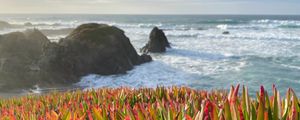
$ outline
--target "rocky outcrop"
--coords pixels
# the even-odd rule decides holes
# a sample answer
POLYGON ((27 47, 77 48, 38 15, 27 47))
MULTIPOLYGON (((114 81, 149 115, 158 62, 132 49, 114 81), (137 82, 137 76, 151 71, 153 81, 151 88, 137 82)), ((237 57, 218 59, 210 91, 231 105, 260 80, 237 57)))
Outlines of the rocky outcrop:
POLYGON ((24 26, 22 25, 15 24, 11 24, 5 21, 0 21, 0 30, 7 29, 13 29, 20 28, 24 28, 24 26))
POLYGON ((164 52, 166 51, 166 47, 170 47, 170 43, 169 43, 167 38, 164 32, 160 29, 156 27, 154 27, 150 34, 149 40, 148 43, 140 50, 144 53, 152 52, 155 53, 164 52))
POLYGON ((0 21, 0 30, 3 29, 12 27, 13 26, 8 23, 9 22, 1 21, 0 21))
POLYGON ((73 30, 66 38, 61 39, 59 43, 52 43, 39 30, 28 30, 24 32, 16 32, 3 35, 0 35, 0 90, 4 89, 15 88, 30 87, 36 84, 43 85, 61 85, 66 83, 68 84, 76 82, 82 77, 89 74, 93 74, 108 75, 125 73, 136 65, 152 61, 151 55, 138 55, 136 51, 122 30, 116 27, 103 24, 98 24, 92 23, 90 24, 84 24, 73 30))
POLYGON ((227 35, 231 33, 229 31, 225 31, 221 34, 227 35))
POLYGON ((46 36, 43 35, 40 31, 36 30, 28 30, 24 32, 15 32, 3 35, 0 38, 0 59, 2 59, 2 64, 1 71, 11 72, 16 71, 25 71, 30 68, 30 65, 35 64, 39 59, 43 52, 43 46, 46 44, 50 43, 46 36))
POLYGON ((19 87, 29 86, 36 83, 36 82, 35 78, 34 80, 32 74, 39 70, 38 64, 39 58, 40 60, 42 53, 43 55, 43 46, 51 42, 43 35, 40 31, 36 30, 28 30, 24 32, 15 32, 7 34, 1 35, 0 38, 0 87, 2 90, 3 86, 7 87, 9 86, 13 86, 17 88, 19 87))
POLYGON ((54 44, 49 45, 44 56, 43 60, 43 69, 46 69, 48 71, 54 71, 75 77, 81 77, 90 74, 96 74, 107 75, 124 73, 134 67, 134 65, 138 65, 152 60, 150 56, 146 55, 139 56, 127 37, 125 36, 124 31, 116 27, 103 24, 98 24, 92 23, 90 24, 84 24, 78 27, 65 38, 61 40, 58 44, 54 44))
POLYGON ((29 22, 24 23, 24 26, 29 26, 29 27, 33 26, 33 24, 29 22))

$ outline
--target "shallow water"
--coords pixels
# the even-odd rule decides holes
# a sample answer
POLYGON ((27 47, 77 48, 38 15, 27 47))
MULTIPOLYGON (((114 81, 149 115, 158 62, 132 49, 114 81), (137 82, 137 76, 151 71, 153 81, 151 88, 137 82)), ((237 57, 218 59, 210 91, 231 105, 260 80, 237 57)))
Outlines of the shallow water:
POLYGON ((154 58, 153 62, 137 66, 126 74, 108 76, 92 75, 83 77, 81 82, 75 84, 89 88, 113 87, 126 86, 135 87, 178 86, 187 86, 199 89, 222 89, 240 83, 248 86, 251 92, 257 91, 260 85, 264 85, 269 91, 274 83, 283 94, 289 86, 293 88, 300 94, 300 59, 300 16, 227 16, 223 15, 219 16, 210 15, 200 16, 169 16, 117 15, 0 15, 0 20, 7 21, 12 24, 22 25, 27 22, 31 22, 33 26, 22 27, 18 28, 0 30, 0 34, 30 28, 37 28, 47 30, 53 30, 48 37, 55 42, 67 35, 60 32, 67 28, 74 28, 80 24, 92 22, 109 24, 122 28, 130 39, 135 48, 139 51, 147 41, 151 30, 154 26, 158 26, 164 30, 169 40, 172 44, 172 48, 161 54, 150 54, 154 58), (230 35, 222 35, 223 31, 229 31, 230 35))

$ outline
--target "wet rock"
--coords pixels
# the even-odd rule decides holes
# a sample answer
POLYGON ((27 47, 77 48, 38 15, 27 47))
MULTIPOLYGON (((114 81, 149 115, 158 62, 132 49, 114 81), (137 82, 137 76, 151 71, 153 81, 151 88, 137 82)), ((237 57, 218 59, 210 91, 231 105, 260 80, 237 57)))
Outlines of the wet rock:
POLYGON ((42 61, 46 61, 43 67, 45 69, 48 71, 57 71, 57 72, 76 77, 81 77, 90 74, 94 74, 107 75, 125 73, 130 70, 135 66, 152 60, 150 56, 146 55, 139 56, 127 37, 125 36, 124 31, 116 27, 103 24, 89 23, 91 24, 84 24, 78 27, 73 31, 65 38, 56 44, 54 43, 48 47, 46 54, 42 61))
POLYGON ((139 61, 144 62, 151 62, 152 61, 152 57, 150 55, 142 54, 139 60, 139 61))
POLYGON ((169 43, 167 38, 164 32, 160 29, 156 27, 154 27, 150 34, 149 40, 147 44, 141 49, 141 52, 146 53, 151 52, 155 53, 164 52, 166 51, 166 47, 170 47, 170 43, 169 43))
POLYGON ((229 31, 225 31, 221 34, 227 35, 231 33, 229 31))
POLYGON ((138 55, 136 51, 122 30, 116 27, 103 24, 98 24, 92 23, 90 24, 84 24, 78 27, 74 30, 65 38, 61 39, 59 43, 50 42, 45 35, 44 35, 38 30, 28 30, 24 32, 15 32, 3 35, 0 35, 0 91, 13 89, 16 88, 29 88, 37 84, 41 86, 47 86, 68 85, 79 81, 81 77, 91 74, 109 75, 116 74, 122 74, 131 69, 136 65, 152 61, 151 55, 138 55))

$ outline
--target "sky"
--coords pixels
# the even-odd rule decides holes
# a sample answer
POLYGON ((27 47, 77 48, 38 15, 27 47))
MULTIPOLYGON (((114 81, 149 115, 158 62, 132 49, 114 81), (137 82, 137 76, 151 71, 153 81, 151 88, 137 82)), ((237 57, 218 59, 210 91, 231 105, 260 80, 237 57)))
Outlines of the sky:
POLYGON ((278 14, 282 15, 289 14, 295 14, 300 15, 300 0, 0 0, 0 13, 47 13, 62 14, 66 13, 81 14, 278 14))

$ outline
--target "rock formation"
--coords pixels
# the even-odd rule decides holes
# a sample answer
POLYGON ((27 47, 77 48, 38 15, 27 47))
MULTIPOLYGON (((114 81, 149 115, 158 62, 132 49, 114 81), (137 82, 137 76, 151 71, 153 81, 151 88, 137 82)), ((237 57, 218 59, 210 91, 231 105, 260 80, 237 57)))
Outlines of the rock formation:
POLYGON ((225 31, 221 34, 227 35, 231 33, 229 31, 225 31))
POLYGON ((1 21, 0 19, 0 30, 7 29, 9 29, 14 28, 12 29, 19 28, 24 28, 24 26, 23 25, 11 24, 5 21, 1 21))
POLYGON ((2 60, 7 62, 3 63, 2 61, 2 70, 9 72, 9 71, 24 70, 29 68, 28 66, 32 65, 38 61, 43 52, 43 46, 46 44, 50 43, 46 36, 43 35, 40 31, 36 30, 28 30, 24 32, 15 32, 3 35, 0 38, 0 57, 2 60))
POLYGON ((1 35, 0 38, 0 83, 1 87, 0 88, 2 88, 2 86, 13 86, 17 88, 23 86, 29 86, 35 83, 36 83, 36 81, 32 79, 32 74, 38 70, 39 70, 38 63, 39 60, 43 52, 43 46, 51 42, 39 31, 37 30, 28 30, 24 32, 15 32, 7 34, 1 35))
POLYGON ((138 55, 136 51, 122 30, 116 27, 103 24, 90 23, 81 25, 73 31, 65 38, 61 39, 59 43, 51 43, 39 30, 28 30, 24 32, 15 32, 3 35, 0 35, 0 90, 4 89, 15 88, 30 87, 36 84, 53 85, 78 82, 79 78, 89 74, 98 74, 103 75, 120 74, 125 73, 136 65, 151 61, 153 59, 148 55, 138 55))
POLYGON ((29 22, 24 23, 24 26, 29 26, 29 27, 33 26, 33 24, 29 22))
POLYGON ((167 37, 166 37, 164 32, 160 29, 156 27, 154 27, 150 34, 150 37, 148 43, 140 50, 144 53, 152 52, 155 53, 164 52, 166 51, 166 47, 170 47, 170 43, 168 42, 167 37))
POLYGON ((9 23, 4 21, 0 21, 0 30, 3 29, 12 27, 9 23))
POLYGON ((81 77, 90 74, 96 74, 107 75, 123 73, 133 68, 134 65, 138 65, 147 62, 151 61, 151 56, 145 55, 139 56, 122 30, 116 27, 103 24, 98 24, 92 23, 90 24, 84 24, 78 27, 65 38, 61 40, 58 44, 53 44, 49 46, 45 55, 46 56, 43 61, 46 63, 44 67, 48 71, 57 71, 69 75, 73 75, 77 77, 81 77))

